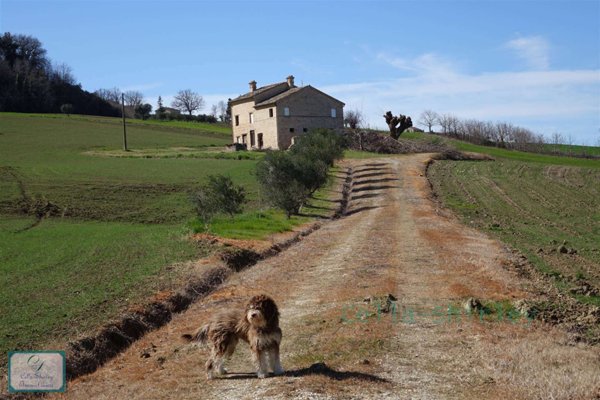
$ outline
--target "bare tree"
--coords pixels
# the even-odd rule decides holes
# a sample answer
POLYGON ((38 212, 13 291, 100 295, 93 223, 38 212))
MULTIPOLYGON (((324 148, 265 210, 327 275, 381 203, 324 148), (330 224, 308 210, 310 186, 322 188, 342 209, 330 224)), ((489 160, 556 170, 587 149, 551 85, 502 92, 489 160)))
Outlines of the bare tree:
POLYGON ((516 149, 523 150, 529 150, 534 147, 536 141, 536 137, 534 133, 527 129, 517 126, 512 126, 512 141, 513 145, 516 149))
POLYGON ((454 116, 450 114, 444 114, 439 116, 438 123, 442 127, 442 132, 446 135, 452 135, 456 136, 458 134, 459 124, 459 119, 454 116))
POLYGON ((71 67, 64 63, 58 64, 52 64, 52 78, 61 82, 63 82, 72 85, 76 84, 75 76, 74 78, 71 67))
POLYGON ((513 126, 509 123, 503 122, 499 122, 495 124, 496 130, 498 146, 501 147, 506 147, 507 143, 512 140, 513 126))
POLYGON ((344 112, 344 124, 348 127, 352 129, 356 129, 361 126, 364 121, 364 119, 362 113, 358 110, 349 110, 344 112))
POLYGON ((434 111, 430 110, 426 110, 421 113, 419 121, 419 124, 428 128, 428 132, 431 133, 433 132, 432 127, 439 124, 439 120, 440 116, 434 111))
POLYGON ((227 118, 228 112, 228 105, 223 100, 219 101, 217 105, 218 109, 218 116, 222 123, 223 122, 227 122, 228 120, 228 116, 227 118))
POLYGON ((556 132, 551 135, 551 142, 554 146, 554 152, 559 152, 559 145, 564 143, 565 140, 563 135, 560 133, 556 132))
POLYGON ((124 94, 125 102, 127 106, 132 106, 134 109, 139 106, 143 104, 143 95, 142 93, 138 91, 131 90, 124 92, 124 94))
POLYGON ((178 93, 171 104, 173 107, 182 111, 186 111, 189 113, 190 117, 194 111, 202 109, 204 106, 204 99, 198 94, 189 89, 178 91, 178 93))
POLYGON ((115 88, 107 89, 99 89, 95 91, 95 94, 99 97, 106 101, 110 101, 118 103, 120 103, 121 99, 121 91, 119 88, 113 87, 115 88))
POLYGON ((457 137, 460 135, 461 123, 459 119, 456 117, 451 115, 448 117, 449 129, 450 133, 457 137))
POLYGON ((218 106, 213 104, 211 107, 211 110, 210 115, 216 118, 217 118, 218 114, 217 107, 218 106))
POLYGON ((400 114, 398 116, 394 116, 391 112, 392 111, 388 111, 383 115, 389 128, 391 137, 397 140, 404 131, 408 128, 412 126, 412 122, 411 117, 400 114))

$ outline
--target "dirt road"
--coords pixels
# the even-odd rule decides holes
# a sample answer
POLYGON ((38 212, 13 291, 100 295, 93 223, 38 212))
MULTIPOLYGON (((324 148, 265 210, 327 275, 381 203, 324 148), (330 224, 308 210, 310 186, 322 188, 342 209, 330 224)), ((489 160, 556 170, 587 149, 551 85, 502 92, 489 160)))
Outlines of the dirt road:
POLYGON ((570 344, 563 333, 509 312, 498 311, 482 320, 463 311, 462 304, 471 296, 501 306, 528 297, 527 284, 511 272, 509 256, 501 244, 465 226, 436 208, 424 170, 428 155, 413 155, 347 162, 353 169, 353 188, 347 217, 331 221, 293 247, 230 278, 221 289, 174 318, 168 325, 145 336, 101 369, 70 384, 65 398, 130 399, 270 399, 403 398, 421 399, 540 398, 591 398, 600 392, 600 354, 597 348, 570 344), (251 295, 262 292, 269 294, 279 303, 283 333, 282 360, 287 375, 259 380, 253 376, 248 349, 242 343, 228 366, 231 375, 207 382, 203 369, 207 351, 181 342, 180 335, 193 331, 217 308, 240 305, 251 295))

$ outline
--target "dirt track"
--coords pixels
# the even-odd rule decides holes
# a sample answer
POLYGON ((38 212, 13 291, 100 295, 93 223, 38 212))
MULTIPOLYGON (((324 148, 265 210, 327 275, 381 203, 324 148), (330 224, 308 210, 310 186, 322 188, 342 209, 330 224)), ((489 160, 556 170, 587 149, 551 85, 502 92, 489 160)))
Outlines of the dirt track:
POLYGON ((355 398, 565 398, 591 398, 600 392, 600 353, 597 348, 568 344, 563 333, 516 316, 498 315, 486 322, 461 313, 460 305, 469 297, 498 301, 528 298, 527 286, 511 271, 509 257, 501 244, 441 213, 433 201, 424 171, 427 155, 407 156, 348 162, 353 168, 354 181, 348 215, 325 225, 290 249, 232 277, 221 289, 176 317, 168 325, 144 337, 98 371, 71 383, 65 398, 132 399, 156 399, 355 398), (197 328, 216 307, 239 305, 252 295, 263 291, 275 298, 280 307, 283 333, 282 360, 287 375, 260 380, 253 377, 248 350, 242 343, 228 366, 230 376, 207 382, 203 369, 206 351, 180 342, 180 336, 197 328), (399 300, 386 313, 378 309, 377 301, 365 302, 366 297, 384 297, 390 293, 399 300))

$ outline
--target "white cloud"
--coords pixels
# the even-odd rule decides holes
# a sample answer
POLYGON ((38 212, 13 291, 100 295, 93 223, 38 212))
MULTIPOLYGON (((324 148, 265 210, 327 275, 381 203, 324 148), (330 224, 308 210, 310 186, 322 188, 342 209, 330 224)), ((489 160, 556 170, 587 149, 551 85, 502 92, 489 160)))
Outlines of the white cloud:
POLYGON ((508 48, 516 52, 517 56, 523 59, 527 63, 530 68, 541 70, 549 69, 549 51, 550 47, 548 42, 542 36, 531 36, 529 37, 522 37, 509 41, 504 45, 508 48))
POLYGON ((386 111, 411 115, 415 123, 423 109, 432 109, 441 113, 451 113, 462 118, 476 118, 486 120, 506 120, 546 134, 553 133, 542 131, 551 119, 554 124, 570 127, 574 121, 589 120, 588 131, 580 132, 583 136, 596 134, 600 104, 600 70, 542 70, 515 72, 498 72, 469 74, 459 72, 452 63, 435 54, 425 54, 409 61, 382 53, 376 58, 403 72, 400 78, 328 86, 319 88, 347 103, 346 109, 361 108, 367 122, 371 127, 384 128, 385 124, 382 115, 386 111))
POLYGON ((445 60, 433 53, 426 53, 414 58, 408 59, 394 56, 384 52, 381 52, 376 55, 377 60, 381 61, 400 70, 411 72, 437 80, 442 79, 449 79, 456 75, 456 66, 447 60, 445 60))

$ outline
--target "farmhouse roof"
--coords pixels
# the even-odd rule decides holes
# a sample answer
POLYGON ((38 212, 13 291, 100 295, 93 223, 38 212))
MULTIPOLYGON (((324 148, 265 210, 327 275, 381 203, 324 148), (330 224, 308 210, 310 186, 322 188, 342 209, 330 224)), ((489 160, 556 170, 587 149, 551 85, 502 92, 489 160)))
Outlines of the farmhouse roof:
POLYGON ((230 100, 230 104, 254 100, 256 102, 255 107, 265 106, 274 104, 283 99, 306 90, 316 92, 338 103, 342 106, 346 104, 321 91, 309 85, 300 87, 294 86, 294 76, 288 76, 286 81, 267 85, 256 89, 256 81, 252 81, 249 83, 251 91, 241 95, 234 99, 230 100))
POLYGON ((257 107, 269 104, 272 104, 299 91, 300 91, 304 88, 298 87, 292 87, 294 88, 290 88, 284 92, 276 95, 267 99, 266 99, 255 105, 257 107))
POLYGON ((311 90, 319 93, 342 105, 346 105, 344 103, 321 91, 309 85, 301 87, 294 87, 289 89, 282 93, 264 100, 254 106, 258 107, 275 104, 278 101, 296 94, 303 91, 311 90))
POLYGON ((251 99, 255 96, 259 95, 262 93, 279 85, 286 84, 288 83, 284 82, 279 82, 272 84, 268 85, 258 88, 254 91, 243 94, 231 100, 232 102, 236 102, 242 100, 251 99))

